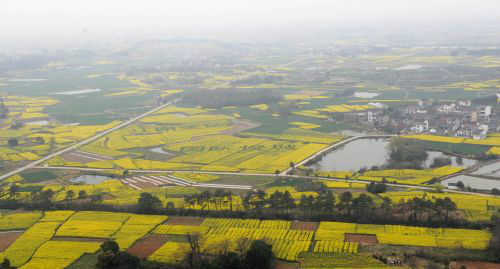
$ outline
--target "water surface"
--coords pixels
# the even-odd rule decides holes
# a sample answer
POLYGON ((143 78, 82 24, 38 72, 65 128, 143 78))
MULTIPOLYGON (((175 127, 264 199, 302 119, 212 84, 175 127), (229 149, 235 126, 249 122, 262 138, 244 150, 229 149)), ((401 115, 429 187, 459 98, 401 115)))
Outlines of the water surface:
POLYGON ((79 182, 83 182, 86 184, 98 184, 106 180, 113 179, 107 176, 97 175, 82 175, 75 178, 69 180, 74 183, 79 182))
MULTIPOLYGON (((358 139, 348 143, 328 153, 319 161, 311 166, 317 168, 321 171, 357 171, 363 168, 370 168, 373 166, 381 166, 386 163, 388 156, 386 148, 389 142, 386 138, 381 138, 377 139, 371 138, 365 139, 358 139)), ((436 151, 427 151, 428 157, 424 165, 427 169, 429 167, 435 157, 449 157, 452 161, 453 166, 469 167, 477 163, 476 160, 464 158, 462 164, 457 164, 457 157, 445 155, 444 153, 436 151)))
POLYGON ((98 92, 102 90, 98 89, 87 89, 85 90, 80 90, 68 91, 53 93, 55 95, 73 95, 89 93, 94 92, 98 92))
POLYGON ((473 176, 465 175, 459 175, 442 181, 442 185, 448 188, 448 184, 452 183, 456 183, 460 181, 467 187, 469 186, 474 189, 483 190, 490 190, 494 188, 500 189, 500 180, 495 180, 482 178, 473 176))

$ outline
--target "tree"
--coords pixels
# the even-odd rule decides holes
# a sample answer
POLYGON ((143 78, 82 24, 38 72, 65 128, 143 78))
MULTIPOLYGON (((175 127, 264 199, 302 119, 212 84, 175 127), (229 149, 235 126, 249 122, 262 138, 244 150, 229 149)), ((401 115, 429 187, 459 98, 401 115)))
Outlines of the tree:
POLYGON ((195 268, 195 265, 199 265, 200 264, 201 256, 201 248, 200 237, 197 235, 189 234, 189 232, 186 236, 186 239, 189 245, 189 248, 185 258, 187 263, 189 266, 189 268, 195 268))
POLYGON ((299 202, 298 207, 304 214, 310 210, 311 206, 309 203, 307 196, 304 194, 302 194, 302 195, 299 202))
POLYGON ((366 194, 363 193, 363 194, 352 200, 352 206, 356 220, 364 220, 369 218, 370 216, 370 212, 372 212, 375 206, 375 204, 372 198, 366 194))
POLYGON ((41 145, 45 143, 45 141, 43 137, 38 136, 38 137, 35 138, 35 141, 39 144, 41 145))
POLYGON ((104 242, 103 242, 100 247, 101 251, 106 252, 110 251, 114 253, 117 253, 119 250, 119 246, 117 242, 113 240, 108 240, 104 242))
POLYGON ((4 258, 2 262, 1 264, 0 262, 0 269, 13 269, 16 267, 11 266, 11 263, 9 259, 5 258, 4 258))
POLYGON ((272 269, 274 266, 274 258, 272 250, 272 246, 268 244, 261 240, 253 241, 249 249, 246 253, 244 259, 243 266, 242 267, 246 269, 272 269))
POLYGON ((285 214, 289 214, 289 210, 296 207, 295 201, 288 190, 283 193, 282 200, 283 207, 285 208, 285 214))
POLYGON ((416 141, 414 141, 409 139, 397 138, 392 139, 387 147, 389 158, 389 166, 396 168, 420 168, 423 162, 427 159, 428 155, 424 148, 416 141))
POLYGON ((450 213, 456 210, 457 208, 456 204, 448 197, 444 197, 446 198, 440 198, 436 199, 435 204, 435 205, 438 209, 438 211, 444 211, 445 221, 446 225, 448 222, 450 213))
POLYGON ((499 196, 497 195, 500 195, 500 190, 496 188, 494 188, 491 190, 491 194, 499 196))
POLYGON ((241 264, 242 262, 239 255, 237 253, 233 252, 229 252, 225 253, 220 253, 212 260, 211 264, 211 268, 219 268, 223 269, 228 268, 241 268, 241 264))
POLYGON ((16 199, 19 192, 19 186, 16 184, 14 184, 10 186, 9 191, 9 196, 15 199, 15 197, 16 199))
POLYGON ((462 181, 458 181, 456 184, 456 185, 459 189, 464 190, 465 188, 465 186, 463 182, 462 181))
POLYGON ((9 138, 8 141, 8 145, 12 147, 18 146, 19 144, 19 140, 16 138, 9 138))
POLYGON ((488 247, 488 251, 489 255, 500 261, 500 222, 498 219, 495 226, 492 230, 492 236, 489 243, 488 247))
POLYGON ((144 213, 148 214, 157 213, 160 208, 162 207, 162 203, 161 200, 157 197, 149 193, 145 192, 143 192, 142 194, 141 192, 138 202, 138 212, 140 213, 144 213))
POLYGON ((324 196, 323 206, 326 212, 330 213, 331 215, 333 211, 335 206, 336 200, 336 198, 332 191, 328 190, 326 193, 325 198, 324 196))
POLYGON ((376 194, 383 193, 387 191, 387 186, 385 183, 381 183, 371 182, 370 184, 366 185, 366 190, 371 193, 376 194))
POLYGON ((168 201, 166 204, 166 210, 169 212, 173 212, 175 208, 175 205, 173 201, 168 201))
POLYGON ((279 176, 280 172, 280 170, 275 170, 275 175, 278 176, 279 176))
POLYGON ((340 201, 338 205, 345 214, 349 214, 352 200, 353 197, 351 192, 347 191, 349 192, 345 192, 341 193, 340 197, 340 201))
POLYGON ((70 190, 66 192, 66 195, 65 200, 69 202, 70 201, 73 199, 74 199, 75 195, 74 191, 72 190, 70 190))
POLYGON ((1 104, 0 102, 0 118, 3 119, 7 118, 9 111, 8 107, 2 102, 1 104))
POLYGON ((127 252, 123 252, 119 251, 119 246, 115 241, 109 240, 101 244, 101 252, 98 257, 98 261, 97 266, 98 269, 140 269, 141 265, 139 258, 127 252))
POLYGON ((78 195, 78 199, 85 199, 87 198, 87 194, 85 190, 80 190, 78 195))
POLYGON ((380 205, 380 209, 384 212, 384 216, 387 218, 392 207, 392 200, 388 197, 382 197, 382 203, 380 205))
POLYGON ((31 198, 31 202, 32 202, 34 208, 37 208, 48 209, 52 207, 52 203, 51 200, 54 195, 54 192, 50 189, 46 190, 41 192, 34 192, 34 193, 31 198))
POLYGON ((438 167, 447 166, 452 164, 452 162, 451 158, 447 157, 435 157, 433 160, 433 161, 430 166, 430 168, 434 168, 438 167))
POLYGON ((435 191, 438 193, 443 193, 444 187, 444 186, 439 183, 435 183, 434 186, 435 191))

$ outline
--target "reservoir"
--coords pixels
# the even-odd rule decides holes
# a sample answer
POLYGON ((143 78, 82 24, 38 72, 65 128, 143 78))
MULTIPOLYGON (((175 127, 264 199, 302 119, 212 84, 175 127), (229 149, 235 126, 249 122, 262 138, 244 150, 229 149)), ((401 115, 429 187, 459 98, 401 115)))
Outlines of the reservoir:
MULTIPOLYGON (((373 166, 381 166, 385 164, 388 157, 388 154, 386 148, 389 142, 386 138, 364 138, 355 140, 337 148, 323 156, 319 161, 309 166, 324 171, 358 171, 362 168, 370 168, 373 166)), ((427 169, 435 157, 448 157, 452 159, 452 165, 455 166, 469 167, 478 162, 472 159, 462 158, 462 164, 457 164, 457 157, 447 155, 441 152, 435 151, 427 151, 428 157, 424 165, 427 169)))
POLYGON ((98 184, 106 180, 113 179, 111 178, 106 176, 96 175, 82 175, 75 178, 70 179, 70 181, 75 183, 79 182, 83 182, 86 184, 98 184))
POLYGON ((483 178, 474 176, 464 175, 459 175, 445 180, 441 182, 443 186, 448 187, 448 184, 452 183, 456 183, 460 180, 464 185, 466 187, 470 187, 474 189, 483 190, 490 190, 494 188, 500 189, 500 180, 496 180, 483 178))

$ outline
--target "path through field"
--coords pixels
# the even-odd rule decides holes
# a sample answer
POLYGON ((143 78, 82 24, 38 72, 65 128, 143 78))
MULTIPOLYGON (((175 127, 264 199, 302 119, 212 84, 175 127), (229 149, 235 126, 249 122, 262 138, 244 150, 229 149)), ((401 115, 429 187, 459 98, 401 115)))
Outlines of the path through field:
POLYGON ((64 153, 68 152, 95 141, 107 135, 112 132, 122 128, 129 125, 166 107, 174 103, 179 100, 175 100, 159 106, 138 116, 128 120, 116 126, 95 135, 87 139, 48 155, 30 163, 0 176, 0 181, 30 168, 32 168, 50 159, 60 155, 64 153))
MULTIPOLYGON (((41 164, 46 161, 62 154, 76 149, 82 146, 90 143, 97 140, 102 137, 112 132, 122 128, 141 119, 178 101, 179 100, 175 100, 162 105, 161 105, 138 116, 122 123, 114 127, 104 131, 96 135, 78 143, 60 150, 54 153, 48 155, 14 170, 6 173, 0 176, 0 181, 5 179, 9 177, 41 164)), ((255 74, 259 73, 261 71, 256 71, 241 76, 232 80, 224 82, 209 89, 212 90, 225 86, 233 81, 248 77, 255 74)), ((285 66, 295 63, 297 60, 286 65, 285 66)))

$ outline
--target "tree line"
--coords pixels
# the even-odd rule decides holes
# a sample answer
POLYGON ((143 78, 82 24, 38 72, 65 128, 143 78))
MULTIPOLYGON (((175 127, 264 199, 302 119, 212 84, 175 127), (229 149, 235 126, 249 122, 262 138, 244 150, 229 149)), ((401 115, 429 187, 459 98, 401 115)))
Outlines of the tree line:
POLYGON ((237 90, 236 89, 229 91, 225 90, 199 91, 192 91, 178 94, 174 96, 182 98, 180 102, 195 106, 200 106, 206 108, 212 108, 217 109, 229 106, 235 106, 237 107, 264 104, 276 103, 282 100, 284 98, 279 94, 273 91, 255 90, 237 90))
POLYGON ((52 201, 55 194, 52 190, 33 191, 31 195, 22 200, 18 198, 19 190, 13 185, 8 193, 4 194, 0 202, 0 208, 13 209, 22 208, 32 210, 60 210, 58 209, 117 211, 145 214, 159 214, 238 218, 275 219, 313 221, 339 221, 378 224, 395 224, 434 227, 447 227, 480 228, 489 226, 490 222, 470 222, 464 218, 457 208, 456 204, 448 197, 440 198, 416 197, 396 202, 387 197, 374 198, 381 192, 385 191, 386 187, 384 183, 373 183, 366 186, 370 194, 364 193, 358 194, 347 191, 336 194, 321 184, 311 184, 316 189, 300 189, 312 186, 296 185, 298 191, 315 191, 317 195, 303 195, 299 198, 293 197, 289 191, 278 191, 271 193, 267 193, 263 190, 255 190, 237 194, 221 189, 183 196, 183 204, 175 204, 170 201, 164 204, 160 198, 148 192, 141 193, 136 204, 126 205, 114 205, 103 203, 103 196, 99 194, 88 195, 85 191, 76 192, 70 191, 66 192, 65 199, 58 202, 52 201))

